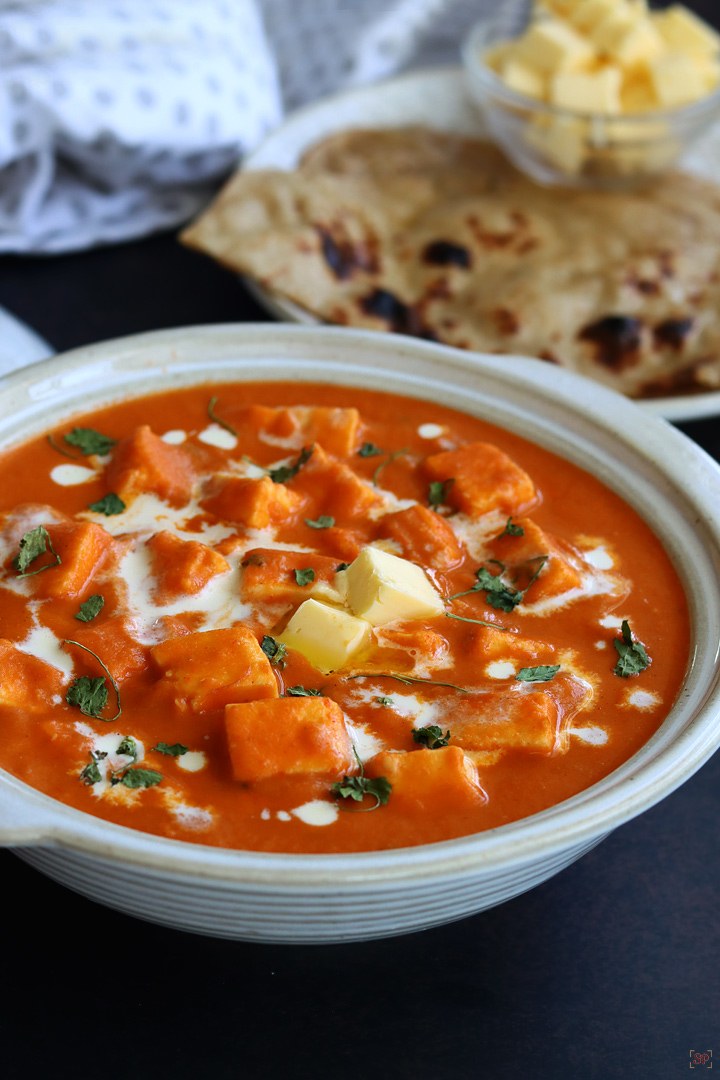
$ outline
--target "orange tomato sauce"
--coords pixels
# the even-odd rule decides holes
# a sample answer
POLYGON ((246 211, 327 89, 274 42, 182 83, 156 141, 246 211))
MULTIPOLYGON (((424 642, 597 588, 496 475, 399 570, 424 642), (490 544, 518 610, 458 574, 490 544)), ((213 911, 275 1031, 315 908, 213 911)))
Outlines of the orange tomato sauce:
MULTIPOLYGON (((190 842, 264 851, 338 852, 414 845, 478 832, 536 813, 597 782, 636 752, 658 728, 677 695, 689 658, 689 620, 684 591, 660 541, 632 509, 596 479, 521 437, 435 403, 376 392, 321 385, 258 382, 186 389, 125 401, 58 425, 51 434, 78 461, 70 463, 42 435, 2 454, 0 474, 0 533, 4 546, 0 590, 0 648, 5 672, 0 697, 0 766, 66 804, 125 826, 190 842), (253 690, 223 677, 225 659, 218 649, 217 678, 190 693, 167 657, 167 643, 243 623, 257 642, 279 635, 305 595, 292 570, 317 565, 316 580, 332 574, 370 544, 420 566, 438 595, 449 599, 439 614, 374 627, 366 646, 335 672, 320 671, 303 653, 288 648, 284 666, 270 665, 274 682, 263 689, 279 717, 268 752, 278 771, 254 782, 239 774, 229 751, 226 707, 252 719, 253 690), (446 486, 436 510, 429 506, 432 459, 478 443, 492 444, 533 480, 538 494, 515 508, 512 490, 485 519, 467 510, 480 471, 470 469, 465 478, 446 486), (282 738, 283 693, 295 685, 317 690, 340 708, 350 732, 343 765, 331 771, 302 771, 304 746, 282 738), (315 445, 314 455, 283 484, 295 500, 260 530, 228 515, 227 478, 260 480, 262 470, 297 461, 301 447, 315 445), (133 433, 145 424, 158 436, 175 431, 160 478, 142 474, 167 516, 154 526, 136 517, 139 445, 133 433), (67 640, 90 648, 116 679, 123 714, 112 722, 83 713, 65 700, 72 680, 105 676, 95 657, 67 640), (64 562, 20 580, 12 562, 25 527, 44 523, 64 562), (350 744, 359 749, 368 777, 399 769, 385 806, 338 797, 331 786, 361 772, 350 744), (281 600, 264 603, 243 595, 260 564, 246 555, 259 549, 283 554, 281 600), (360 411, 346 451, 341 413, 339 443, 324 456, 341 473, 317 471, 323 435, 333 443, 320 414, 291 413, 295 405, 360 411), (542 556, 548 559, 521 602, 509 612, 491 606, 487 591, 473 589, 480 566, 524 589, 542 556), (624 679, 614 672, 622 619, 650 657, 648 669, 624 679), (118 441, 108 459, 83 456, 63 438, 74 427, 93 428, 118 441), (200 578, 176 565, 172 540, 153 548, 150 533, 164 530, 216 553, 192 563, 200 578), (79 556, 60 525, 88 521, 113 534, 79 556), (218 415, 238 433, 237 445, 227 448, 203 441, 211 395, 218 415), (209 624, 201 604, 206 589, 220 589, 223 573, 236 584, 209 624), (445 554, 402 513, 416 503, 425 525, 455 538, 445 554), (449 746, 432 750, 415 741, 411 732, 430 723, 449 733, 449 746), (126 515, 103 516, 86 508, 121 486, 126 515), (76 464, 92 469, 91 479, 65 487, 51 477, 57 466, 76 464), (119 569, 136 559, 148 572, 138 604, 119 569), (163 776, 155 785, 131 790, 122 782, 123 768, 153 770, 163 776), (110 737, 130 736, 144 748, 138 761, 117 758, 110 737), (548 682, 519 682, 517 672, 534 664, 559 668, 548 682), (85 783, 81 774, 104 745, 103 782, 85 783), (101 594, 105 605, 91 622, 77 620, 80 603, 101 594), (182 767, 183 759, 151 749, 161 743, 186 745, 195 772, 182 767), (361 480, 361 500, 332 486, 349 471, 361 480), (508 520, 525 524, 524 535, 499 537, 508 520), (184 512, 183 472, 196 501, 184 512), (310 527, 322 514, 336 519, 330 528, 310 527), (486 711, 480 733, 471 715, 476 706, 486 711), (90 560, 82 573, 72 576, 74 558, 90 560), (359 455, 364 444, 373 444, 383 454, 359 455), (184 609, 182 585, 195 590, 184 609)), ((116 715, 115 692, 108 679, 104 718, 116 715)), ((45 553, 29 569, 49 561, 45 553)))

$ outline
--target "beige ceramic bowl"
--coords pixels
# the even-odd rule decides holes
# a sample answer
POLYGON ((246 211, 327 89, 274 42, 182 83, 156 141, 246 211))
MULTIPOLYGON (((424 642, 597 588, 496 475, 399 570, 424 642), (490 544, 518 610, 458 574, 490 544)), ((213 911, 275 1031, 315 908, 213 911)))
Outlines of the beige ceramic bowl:
POLYGON ((573 461, 619 492, 656 529, 681 574, 692 611, 692 660, 679 698, 659 732, 627 763, 599 783, 566 802, 524 820, 472 836, 406 849, 343 855, 288 855, 226 850, 169 840, 114 825, 60 804, 0 770, 0 842, 55 880, 116 909, 171 926, 222 937, 273 942, 322 943, 365 939, 409 932, 466 916, 499 903, 543 881, 583 854, 619 825, 647 809, 692 775, 720 744, 720 697, 717 654, 720 637, 720 468, 687 438, 626 400, 586 380, 535 360, 478 356, 398 336, 343 329, 245 325, 195 328, 147 334, 82 349, 27 368, 0 381, 0 447, 10 445, 79 412, 112 400, 171 387, 232 380, 289 379, 372 387, 440 402, 500 424, 573 461))

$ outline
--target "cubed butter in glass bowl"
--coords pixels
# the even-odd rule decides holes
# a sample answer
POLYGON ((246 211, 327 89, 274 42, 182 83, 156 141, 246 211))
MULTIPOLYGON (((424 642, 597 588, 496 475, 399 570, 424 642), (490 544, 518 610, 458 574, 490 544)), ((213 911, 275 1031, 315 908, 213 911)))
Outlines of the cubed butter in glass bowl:
POLYGON ((655 178, 678 163, 687 149, 720 117, 720 35, 680 3, 661 11, 650 11, 643 0, 546 0, 533 6, 529 23, 515 5, 507 5, 495 18, 476 24, 464 45, 463 56, 468 92, 483 110, 489 131, 517 167, 538 182, 582 188, 626 189, 655 178))

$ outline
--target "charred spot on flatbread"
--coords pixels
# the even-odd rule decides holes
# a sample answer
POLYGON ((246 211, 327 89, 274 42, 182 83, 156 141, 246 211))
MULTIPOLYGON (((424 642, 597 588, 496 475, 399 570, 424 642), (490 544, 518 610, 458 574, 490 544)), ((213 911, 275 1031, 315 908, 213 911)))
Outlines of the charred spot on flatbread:
POLYGON ((468 248, 459 244, 444 240, 437 240, 429 243, 423 251, 422 258, 427 263, 442 266, 456 266, 468 270, 472 264, 472 255, 468 248))
POLYGON ((642 322, 635 317, 620 315, 609 315, 583 328, 578 335, 581 340, 596 344, 596 358, 598 362, 613 370, 621 370, 637 362, 642 341, 642 322))
POLYGON ((675 318, 665 320, 657 325, 653 331, 654 340, 658 347, 668 347, 674 350, 679 350, 683 348, 693 330, 695 323, 694 318, 675 318))

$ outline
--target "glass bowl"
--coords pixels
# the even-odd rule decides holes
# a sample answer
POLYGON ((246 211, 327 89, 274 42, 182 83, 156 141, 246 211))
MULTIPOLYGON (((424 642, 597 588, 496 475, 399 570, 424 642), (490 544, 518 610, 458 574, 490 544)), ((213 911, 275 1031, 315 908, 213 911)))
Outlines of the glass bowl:
POLYGON ((517 36, 525 29, 519 11, 509 11, 475 24, 462 49, 467 89, 471 97, 482 109, 491 136, 520 170, 540 183, 590 189, 628 189, 652 180, 677 164, 687 150, 720 116, 720 86, 699 101, 678 108, 619 115, 585 114, 554 106, 510 89, 483 59, 492 47, 517 36))

